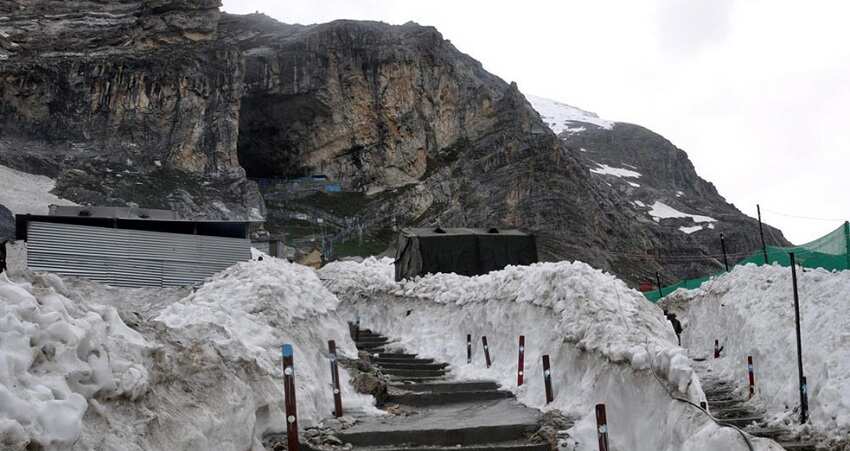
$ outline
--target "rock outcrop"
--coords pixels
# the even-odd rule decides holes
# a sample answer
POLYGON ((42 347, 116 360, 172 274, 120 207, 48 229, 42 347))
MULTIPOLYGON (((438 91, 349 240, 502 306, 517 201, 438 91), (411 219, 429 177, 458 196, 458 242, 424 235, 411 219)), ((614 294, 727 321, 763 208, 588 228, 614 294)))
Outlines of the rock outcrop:
POLYGON ((718 216, 718 231, 745 225, 735 251, 752 251, 751 223, 697 176, 683 154, 658 137, 644 137, 641 153, 628 160, 616 153, 630 147, 631 125, 598 132, 589 126, 580 134, 556 137, 518 88, 485 71, 479 62, 459 51, 435 29, 411 23, 395 26, 377 22, 343 21, 307 26, 282 24, 260 14, 237 16, 219 13, 217 0, 123 0, 114 2, 18 0, 0 6, 0 164, 57 179, 56 194, 73 202, 175 208, 189 216, 239 218, 267 216, 269 229, 309 248, 335 241, 341 253, 381 252, 399 227, 427 225, 524 228, 537 234, 542 259, 580 259, 636 282, 659 270, 672 279, 719 267, 716 258, 694 266, 666 257, 683 253, 712 253, 664 220, 656 224, 636 202, 665 199, 673 206, 688 207, 685 199, 670 199, 669 186, 681 187, 691 201, 703 195, 711 208, 693 211, 718 216), (589 170, 604 161, 629 162, 639 167, 650 161, 668 173, 634 197, 624 196, 621 184, 605 182, 589 170), (307 195, 264 188, 263 197, 250 179, 283 180, 320 173, 342 193, 307 195), (594 148, 592 159, 582 148, 594 148))

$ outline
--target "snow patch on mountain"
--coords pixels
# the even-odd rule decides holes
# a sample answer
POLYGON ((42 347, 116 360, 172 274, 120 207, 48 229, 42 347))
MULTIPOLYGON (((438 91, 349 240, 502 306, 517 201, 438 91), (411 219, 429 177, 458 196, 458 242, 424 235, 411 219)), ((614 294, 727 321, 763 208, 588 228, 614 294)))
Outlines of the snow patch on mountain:
POLYGON ((48 214, 48 205, 77 205, 72 202, 54 195, 49 192, 55 188, 55 181, 49 177, 31 174, 0 165, 0 205, 3 205, 15 214, 48 214))
POLYGON ((662 219, 675 218, 691 218, 695 223, 716 222, 716 219, 706 216, 686 213, 679 211, 659 201, 655 201, 648 213, 657 222, 662 219))
POLYGON ((559 134, 565 131, 569 133, 578 133, 585 130, 584 124, 589 124, 606 129, 612 129, 615 122, 599 118, 597 114, 580 109, 564 103, 541 97, 531 95, 527 95, 526 98, 548 126, 552 129, 555 134, 559 134))
POLYGON ((628 169, 609 166, 605 164, 601 164, 597 163, 599 167, 590 169, 590 172, 597 174, 608 175, 624 178, 638 178, 642 176, 642 174, 638 172, 628 169))

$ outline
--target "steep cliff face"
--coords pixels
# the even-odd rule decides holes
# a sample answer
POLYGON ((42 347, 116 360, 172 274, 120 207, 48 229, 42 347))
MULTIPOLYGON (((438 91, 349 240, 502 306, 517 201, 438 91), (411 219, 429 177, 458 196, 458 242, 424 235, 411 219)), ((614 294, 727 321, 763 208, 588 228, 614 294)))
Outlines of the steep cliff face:
POLYGON ((187 214, 217 216, 258 214, 263 208, 240 168, 236 152, 239 106, 242 90, 242 57, 238 49, 215 41, 219 14, 217 1, 155 0, 98 3, 94 2, 22 1, 4 4, 0 14, 9 14, 0 24, 0 31, 16 50, 0 62, 0 164, 57 178, 57 194, 77 202, 116 205, 132 202, 152 207, 173 207, 187 214), (222 208, 210 208, 209 198, 225 202, 222 208))
POLYGON ((719 264, 708 244, 709 230, 742 230, 740 239, 729 240, 733 250, 748 251, 753 247, 752 222, 724 201, 710 184, 699 179, 684 154, 657 135, 636 126, 610 123, 576 109, 568 113, 579 120, 552 131, 518 88, 485 71, 479 62, 459 51, 436 30, 411 23, 395 26, 373 22, 342 21, 310 26, 282 24, 262 15, 233 16, 219 13, 217 0, 123 0, 114 2, 19 0, 0 6, 0 165, 56 178, 55 194, 74 202, 176 208, 188 216, 256 218, 267 212, 271 231, 285 233, 288 240, 311 248, 320 234, 339 246, 339 254, 356 253, 385 250, 398 227, 427 225, 522 228, 537 233, 541 256, 546 259, 580 259, 636 282, 659 270, 672 279, 716 269, 719 264), (344 192, 296 196, 288 189, 265 189, 263 198, 248 177, 284 179, 321 173, 344 192), (640 182, 606 173, 626 165, 645 171, 640 182), (670 211, 711 216, 712 221, 697 222, 693 216, 670 217, 670 211), (701 262, 682 262, 676 254, 706 254, 701 262))

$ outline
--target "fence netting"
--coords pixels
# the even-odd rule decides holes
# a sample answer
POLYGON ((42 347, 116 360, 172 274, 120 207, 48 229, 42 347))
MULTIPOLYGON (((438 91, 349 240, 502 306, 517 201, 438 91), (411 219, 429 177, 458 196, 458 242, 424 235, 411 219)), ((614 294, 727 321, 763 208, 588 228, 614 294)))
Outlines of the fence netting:
MULTIPOLYGON (((845 222, 842 226, 822 237, 803 245, 786 247, 766 246, 767 261, 765 261, 765 253, 761 248, 750 256, 739 261, 734 265, 741 265, 752 263, 758 265, 771 264, 778 264, 784 266, 790 266, 790 253, 794 253, 797 264, 809 268, 819 268, 838 271, 850 269, 850 222, 845 222)), ((703 283, 711 279, 713 275, 699 278, 683 280, 675 284, 643 293, 651 302, 655 302, 680 288, 691 289, 699 288, 703 283)))

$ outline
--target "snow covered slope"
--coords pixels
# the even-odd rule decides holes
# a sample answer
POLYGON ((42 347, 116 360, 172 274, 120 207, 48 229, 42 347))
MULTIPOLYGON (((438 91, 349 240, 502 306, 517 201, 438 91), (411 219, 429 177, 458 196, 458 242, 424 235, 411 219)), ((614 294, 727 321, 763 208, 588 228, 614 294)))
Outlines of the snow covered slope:
MULTIPOLYGON (((119 289, 74 279, 64 280, 52 275, 28 275, 28 280, 11 281, 3 274, 0 280, 0 449, 87 450, 91 449, 150 450, 263 450, 259 439, 264 433, 285 431, 280 356, 281 343, 291 343, 294 347, 300 426, 307 426, 328 415, 333 405, 326 348, 328 339, 336 340, 341 356, 356 357, 355 347, 348 335, 348 326, 336 312, 337 298, 324 288, 313 270, 268 257, 265 261, 241 263, 217 275, 194 293, 180 299, 181 289, 119 289)), ((348 383, 347 373, 340 368, 345 409, 375 412, 372 398, 356 394, 348 383)))
MULTIPOLYGON (((681 290, 666 298, 662 304, 686 320, 682 343, 696 356, 707 356, 712 352, 714 340, 718 339, 724 348, 722 359, 708 359, 714 370, 737 382, 742 395, 747 388, 747 356, 753 356, 757 390, 755 401, 766 409, 775 422, 796 422, 799 416, 793 412, 799 405, 796 347, 791 272, 788 267, 744 265, 735 267, 733 271, 709 281, 699 289, 689 291, 681 290)), ((844 440, 845 446, 850 446, 850 324, 850 271, 834 273, 823 270, 808 270, 798 272, 801 318, 803 362, 810 395, 811 427, 825 437, 844 440)))
MULTIPOLYGON (((546 409, 557 408, 577 420, 563 449, 597 450, 594 405, 602 401, 607 405, 612 449, 659 451, 690 450, 746 450, 745 443, 736 431, 716 426, 703 412, 673 397, 699 402, 704 396, 683 349, 675 345, 676 337, 660 310, 614 277, 577 262, 542 263, 523 267, 511 267, 479 277, 439 274, 399 283, 394 282, 392 260, 369 258, 362 263, 346 262, 333 263, 320 270, 322 280, 341 300, 340 310, 359 316, 363 325, 398 339, 405 349, 451 363, 454 376, 463 379, 492 379, 515 391, 520 401, 531 406, 546 409), (541 359, 545 353, 551 356, 555 402, 545 405, 541 359), (525 335, 525 385, 516 388, 517 336, 525 335), (481 337, 486 335, 494 365, 484 368, 481 337), (474 341, 473 365, 466 363, 466 334, 471 334, 474 341)), ((756 449, 772 449, 770 442, 757 442, 756 449)))
POLYGON ((55 181, 49 177, 30 174, 1 165, 0 167, 0 203, 16 214, 48 214, 48 205, 52 204, 61 205, 76 205, 72 202, 58 197, 49 192, 55 187, 55 181))
POLYGON ((614 122, 599 118, 597 114, 580 109, 564 103, 532 95, 526 95, 526 99, 531 103, 533 108, 540 114, 542 118, 556 134, 560 134, 565 131, 577 133, 586 130, 586 126, 589 124, 600 128, 609 129, 613 128, 614 122))

